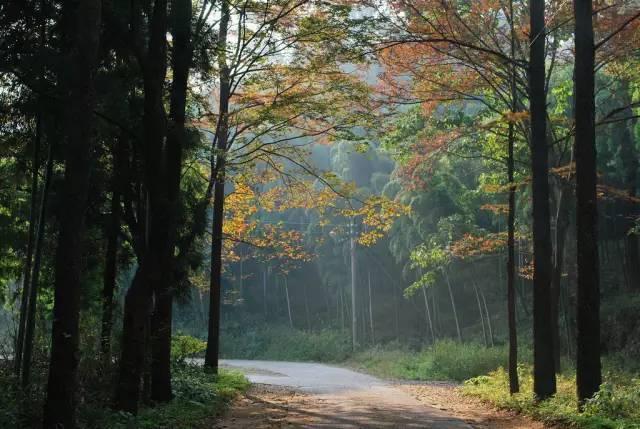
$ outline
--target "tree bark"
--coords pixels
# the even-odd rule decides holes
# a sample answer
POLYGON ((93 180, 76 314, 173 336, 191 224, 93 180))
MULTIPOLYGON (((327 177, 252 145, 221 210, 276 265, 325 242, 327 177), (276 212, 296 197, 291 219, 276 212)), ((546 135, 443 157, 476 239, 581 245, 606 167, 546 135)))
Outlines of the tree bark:
POLYGON ((462 336, 458 317, 457 310, 451 286, 448 275, 445 268, 443 271, 445 278, 452 307, 456 328, 458 340, 462 344, 462 336))
POLYGON ((576 173, 577 279, 577 344, 576 377, 578 401, 581 406, 598 391, 601 383, 600 338, 600 317, 599 264, 597 234, 597 175, 595 129, 595 54, 592 18, 593 9, 591 0, 574 0, 575 34, 575 69, 574 73, 575 85, 575 151, 576 173))
POLYGON ((490 344, 493 348, 494 344, 494 340, 493 329, 491 322, 491 319, 486 299, 485 295, 480 287, 478 285, 478 288, 483 304, 486 316, 487 325, 488 329, 488 333, 490 344))
POLYGON ((36 119, 36 126, 34 144, 31 189, 31 197, 26 257, 24 264, 21 301, 19 317, 19 323, 14 355, 15 374, 19 375, 21 371, 25 330, 28 310, 30 291, 32 287, 31 281, 31 277, 33 258, 33 251, 35 240, 35 231, 37 216, 37 203, 40 162, 40 151, 42 136, 42 125, 41 114, 38 113, 36 119))
POLYGON ((76 384, 79 334, 78 330, 80 306, 80 287, 82 243, 91 169, 91 161, 94 100, 94 81, 101 24, 101 0, 86 0, 78 3, 65 3, 62 10, 63 22, 63 38, 68 50, 65 55, 72 65, 64 69, 60 78, 65 110, 64 133, 66 146, 65 159, 66 168, 62 192, 62 208, 55 264, 54 299, 51 350, 46 400, 44 406, 43 427, 48 429, 60 427, 75 428, 76 384))
POLYGON ((485 327, 484 318, 484 311, 482 307, 479 295, 476 285, 474 281, 473 286, 477 302, 478 309, 479 311, 481 324, 482 326, 482 330, 485 347, 488 347, 489 345, 488 339, 485 327))
POLYGON ((562 184, 559 184, 560 188, 558 198, 558 205, 556 214, 553 259, 553 272, 551 286, 551 318, 553 334, 555 370, 558 375, 561 371, 560 322, 560 303, 561 285, 564 257, 564 253, 567 230, 569 225, 568 212, 568 205, 562 184))
POLYGON ((122 152, 121 148, 123 143, 118 140, 113 156, 113 167, 111 209, 110 218, 105 229, 106 241, 105 263, 103 279, 102 302, 102 317, 100 341, 101 347, 101 353, 105 364, 109 365, 111 361, 111 337, 113 321, 114 300, 114 296, 116 288, 117 272, 117 258, 119 243, 121 201, 120 200, 120 181, 118 178, 121 173, 120 167, 122 152))
POLYGON ((155 300, 155 307, 151 321, 153 333, 151 337, 152 356, 151 363, 151 400, 158 402, 167 402, 173 398, 171 383, 171 350, 173 283, 177 277, 175 271, 177 263, 173 250, 176 244, 181 178, 182 154, 185 143, 185 117, 188 79, 192 61, 191 30, 192 6, 191 0, 174 0, 171 4, 171 32, 173 37, 172 64, 172 82, 170 98, 169 126, 167 132, 167 141, 163 164, 165 168, 166 215, 165 224, 167 235, 163 251, 163 271, 162 282, 156 283, 155 300))
POLYGON ((551 256, 548 154, 546 134, 545 50, 545 0, 530 0, 530 33, 529 88, 531 134, 530 138, 532 171, 534 264, 533 295, 534 309, 533 313, 534 361, 534 394, 538 400, 544 400, 556 393, 556 386, 550 306, 551 256))
MULTIPOLYGON (((519 381, 517 369, 518 349, 517 334, 515 277, 516 273, 515 246, 515 220, 516 204, 515 200, 516 190, 514 181, 515 159, 514 155, 515 143, 515 124, 510 120, 508 127, 508 143, 507 176, 509 185, 508 200, 508 214, 507 227, 508 231, 507 250, 507 302, 508 336, 509 345, 508 358, 509 391, 511 395, 519 392, 519 381)), ((510 49, 511 59, 515 61, 515 47, 516 39, 513 0, 509 1, 510 28, 510 49)), ((510 78, 511 112, 515 113, 517 108, 516 65, 511 65, 510 78)))
MULTIPOLYGON (((158 290, 165 288, 168 281, 167 273, 172 267, 167 267, 167 252, 173 252, 173 247, 169 245, 171 230, 171 207, 167 193, 167 170, 163 156, 170 157, 164 150, 167 128, 163 92, 167 63, 166 55, 167 11, 167 0, 155 0, 149 25, 148 48, 140 65, 143 71, 144 91, 144 103, 143 126, 144 133, 142 154, 145 186, 147 195, 145 229, 145 244, 136 274, 126 296, 125 301, 121 347, 120 368, 116 389, 115 405, 117 409, 136 414, 140 397, 140 385, 145 356, 145 326, 148 320, 154 288, 158 290)), ((167 152, 170 147, 167 139, 167 152)))
MULTIPOLYGON (((372 299, 371 276, 371 271, 369 270, 367 271, 368 277, 368 284, 369 310, 369 321, 370 327, 371 343, 375 345, 375 338, 374 321, 373 312, 372 299)), ((428 312, 428 307, 427 310, 428 312)))
POLYGON ((220 73, 219 117, 216 132, 216 165, 213 173, 215 177, 212 232, 210 293, 210 303, 207 347, 205 355, 205 367, 216 375, 218 371, 219 340, 220 324, 220 309, 221 288, 223 228, 224 214, 226 153, 228 149, 229 119, 229 100, 231 93, 230 71, 226 57, 228 25, 230 20, 230 6, 228 0, 222 0, 218 40, 218 61, 220 73))
POLYGON ((25 333, 21 375, 22 377, 22 386, 26 387, 30 382, 31 364, 35 333, 35 324, 40 272, 42 257, 46 223, 46 216, 48 201, 49 190, 53 171, 53 149, 52 142, 50 142, 43 186, 37 223, 36 241, 34 252, 33 269, 30 282, 25 333))
POLYGON ((357 287, 356 256, 356 248, 353 227, 353 220, 350 226, 350 246, 351 278, 351 301, 352 323, 352 349, 355 351, 358 345, 357 330, 357 287))

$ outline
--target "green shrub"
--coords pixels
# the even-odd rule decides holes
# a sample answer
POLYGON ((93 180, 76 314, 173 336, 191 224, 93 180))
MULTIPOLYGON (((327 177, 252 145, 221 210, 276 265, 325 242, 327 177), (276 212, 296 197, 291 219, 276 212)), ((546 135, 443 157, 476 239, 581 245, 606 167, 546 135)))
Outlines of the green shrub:
POLYGON ((504 365, 507 359, 507 349, 503 346, 488 348, 476 343, 460 343, 449 340, 443 340, 418 352, 412 351, 396 343, 391 343, 385 346, 378 346, 359 352, 349 360, 349 365, 353 366, 382 377, 415 380, 449 380, 460 381, 489 372, 504 365))
POLYGON ((188 335, 175 335, 172 337, 171 352, 171 356, 174 361, 178 363, 184 363, 186 359, 197 356, 206 350, 207 343, 204 341, 188 335))
POLYGON ((542 402, 535 401, 532 391, 533 385, 531 367, 524 365, 519 365, 520 393, 511 396, 508 391, 508 373, 502 368, 483 376, 472 378, 466 382, 462 389, 464 393, 489 402, 497 407, 516 411, 550 423, 561 423, 582 428, 640 429, 640 411, 638 405, 640 399, 639 382, 628 377, 626 383, 620 384, 606 380, 598 394, 587 404, 583 413, 578 412, 575 390, 575 376, 565 375, 557 377, 557 394, 550 399, 542 402))
POLYGON ((122 412, 113 412, 102 405, 84 406, 79 410, 80 427, 84 429, 184 429, 198 427, 210 427, 210 420, 220 414, 225 408, 229 401, 248 388, 249 384, 245 377, 237 372, 222 370, 217 377, 204 371, 201 367, 186 365, 176 365, 173 370, 172 383, 175 397, 171 402, 153 407, 141 409, 137 416, 122 412))
POLYGON ((451 380, 462 381, 494 370, 507 364, 507 349, 503 346, 492 347, 488 348, 482 345, 475 343, 460 343, 448 340, 449 341, 438 341, 428 352, 432 357, 432 363, 431 370, 435 378, 451 380))

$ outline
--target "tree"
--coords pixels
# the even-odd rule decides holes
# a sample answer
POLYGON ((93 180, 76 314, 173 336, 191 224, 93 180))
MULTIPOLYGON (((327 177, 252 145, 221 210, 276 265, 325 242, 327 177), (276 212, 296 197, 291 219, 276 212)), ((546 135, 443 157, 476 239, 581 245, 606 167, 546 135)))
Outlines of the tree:
POLYGON ((591 0, 574 0, 575 24, 575 67, 574 76, 575 106, 574 110, 575 122, 576 203, 577 253, 577 343, 576 378, 578 399, 581 406, 598 391, 601 381, 600 342, 600 313, 599 264, 597 234, 597 189, 595 114, 595 55, 594 34, 592 20, 593 8, 591 0))
POLYGON ((534 263, 533 287, 534 291, 534 392, 539 401, 546 399, 556 393, 556 383, 554 366, 553 337, 551 329, 550 294, 551 270, 551 248, 548 167, 547 122, 545 83, 545 42, 546 38, 545 19, 545 0, 530 0, 530 29, 529 80, 530 102, 530 121, 531 133, 530 137, 532 177, 534 263))
POLYGON ((58 238, 55 267, 54 300, 51 355, 43 422, 43 428, 75 427, 75 412, 76 376, 78 364, 78 329, 80 309, 82 236, 91 168, 91 161, 94 96, 94 79, 99 41, 101 17, 101 2, 97 0, 86 0, 80 3, 64 4, 62 13, 63 58, 73 65, 58 75, 61 98, 66 112, 64 124, 65 152, 65 175, 63 189, 63 210, 60 214, 60 230, 58 238))

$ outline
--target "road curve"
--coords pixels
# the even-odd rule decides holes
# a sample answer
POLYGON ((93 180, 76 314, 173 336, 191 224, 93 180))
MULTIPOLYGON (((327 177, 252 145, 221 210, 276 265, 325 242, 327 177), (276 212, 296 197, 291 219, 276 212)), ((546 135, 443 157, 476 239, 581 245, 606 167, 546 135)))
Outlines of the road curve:
MULTIPOLYGON (((276 427, 345 428, 427 428, 452 429, 473 428, 469 424, 439 409, 427 406, 405 392, 396 388, 390 383, 374 377, 346 369, 327 365, 310 363, 238 360, 222 360, 221 366, 242 371, 254 383, 290 389, 304 394, 304 400, 286 401, 286 407, 276 405, 287 410, 286 425, 276 427)), ((228 427, 242 427, 240 421, 228 427)))

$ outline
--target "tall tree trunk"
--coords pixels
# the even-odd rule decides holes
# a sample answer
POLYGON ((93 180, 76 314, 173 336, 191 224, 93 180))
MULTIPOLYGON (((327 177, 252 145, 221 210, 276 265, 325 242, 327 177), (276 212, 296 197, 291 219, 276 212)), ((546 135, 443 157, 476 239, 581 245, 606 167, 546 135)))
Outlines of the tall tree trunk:
POLYGON ((289 322, 289 326, 293 329, 293 324, 291 306, 289 291, 288 286, 288 278, 286 275, 284 278, 284 284, 285 294, 287 306, 288 318, 289 322))
POLYGON ((311 319, 309 307, 308 298, 307 287, 306 282, 303 282, 303 288, 304 300, 306 319, 307 325, 307 329, 311 331, 311 319))
POLYGON ((532 171, 534 266, 533 283, 534 321, 533 325, 534 347, 534 392, 537 399, 544 400, 556 393, 556 386, 550 306, 551 254, 548 153, 546 133, 545 50, 545 0, 530 0, 530 39, 529 86, 531 134, 530 138, 532 171))
POLYGON ((480 287, 478 285, 478 289, 483 303, 484 310, 485 310, 488 332, 489 340, 492 347, 494 346, 494 338, 493 329, 491 321, 491 317, 489 311, 485 295, 480 287))
POLYGON ((477 302, 477 304, 480 316, 481 326, 482 324, 482 330, 485 347, 488 347, 489 345, 488 339, 485 327, 484 318, 484 311, 482 307, 478 291, 475 282, 472 282, 477 302))
POLYGON ((167 0, 156 0, 153 5, 152 15, 149 26, 148 47, 145 57, 140 65, 143 70, 144 84, 144 103, 143 126, 144 130, 143 149, 144 182, 146 193, 145 245, 136 274, 125 299, 121 347, 120 368, 116 389, 115 404, 117 409, 136 414, 140 397, 140 383, 145 360, 146 350, 145 327, 148 323, 154 289, 162 290, 169 280, 167 273, 167 253, 174 250, 169 244, 171 233, 171 208, 167 194, 167 170, 164 157, 168 157, 171 150, 167 136, 166 116, 163 93, 167 64, 167 0), (167 147, 165 155, 165 141, 167 147))
POLYGON ((356 260, 356 248, 353 227, 353 221, 352 219, 350 234, 350 246, 351 278, 351 301, 352 323, 352 349, 355 351, 358 345, 357 330, 357 283, 356 260))
POLYGON ((151 337, 152 345, 151 374, 151 400, 158 402, 166 402, 172 399, 171 376, 171 351, 173 284, 175 277, 176 262, 174 252, 177 235, 177 225, 179 208, 182 160, 182 153, 185 142, 185 119, 188 79, 192 61, 191 30, 192 6, 191 0, 174 0, 171 4, 171 31, 173 39, 172 62, 172 82, 170 99, 169 126, 167 132, 166 152, 163 161, 165 168, 166 215, 165 226, 167 232, 163 255, 163 281, 156 283, 155 300, 155 309, 151 320, 153 332, 151 337))
POLYGON ((62 190, 62 209, 55 264, 54 299, 50 364, 43 420, 43 428, 75 427, 75 399, 78 358, 81 266, 82 242, 91 168, 91 164, 94 93, 93 88, 101 24, 101 0, 86 0, 78 3, 65 3, 62 10, 63 22, 63 40, 68 48, 64 55, 72 66, 61 71, 61 86, 64 96, 65 119, 64 123, 65 151, 65 175, 62 190))
POLYGON ((32 288, 31 277, 33 257, 33 251, 35 239, 35 230, 38 210, 37 205, 38 187, 40 163, 40 154, 42 135, 42 122, 41 115, 39 112, 36 117, 36 125, 33 154, 30 209, 26 256, 24 264, 21 300, 18 331, 14 353, 14 362, 16 375, 20 374, 22 364, 23 348, 29 301, 30 289, 32 288))
POLYGON ((368 277, 368 282, 369 312, 369 321, 370 327, 371 343, 375 345, 375 337, 374 322, 373 311, 372 298, 371 275, 371 271, 369 270, 367 271, 368 277))
POLYGON ((42 191, 39 212, 37 222, 36 240, 34 253, 33 268, 29 290, 28 302, 23 354, 22 361, 22 384, 25 388, 30 382, 31 364, 35 333, 35 324, 39 283, 40 271, 43 249, 43 243, 45 234, 46 218, 49 191, 53 169, 53 146, 50 141, 44 181, 42 191))
POLYGON ((559 183, 560 189, 558 194, 555 221, 556 226, 555 230, 553 258, 553 272, 551 286, 551 318, 553 334, 555 370, 558 375, 561 371, 560 324, 560 305, 561 284, 563 267, 565 243, 569 223, 568 214, 568 206, 562 183, 559 183))
MULTIPOLYGON (((509 345, 508 358, 509 391, 511 395, 519 392, 519 382, 517 370, 518 349, 517 336, 515 277, 516 273, 515 246, 515 220, 516 204, 515 200, 516 190, 514 179, 515 161, 514 157, 515 141, 515 124, 510 120, 508 127, 508 143, 507 176, 509 187, 508 197, 507 244, 507 302, 508 336, 509 345)), ((511 59, 515 61, 515 47, 516 39, 513 0, 509 1, 510 37, 510 49, 511 59)), ((517 109, 516 66, 512 63, 510 73, 510 82, 511 110, 514 114, 517 109)))
POLYGON ((229 123, 229 100, 231 93, 230 71, 227 61, 226 51, 227 47, 227 36, 230 17, 230 6, 228 0, 222 0, 218 40, 218 61, 220 73, 219 117, 216 132, 217 152, 215 169, 213 173, 215 177, 212 232, 210 293, 210 303, 207 347, 205 355, 205 367, 216 375, 218 371, 219 340, 220 324, 220 305, 221 289, 223 226, 224 214, 226 153, 228 149, 229 123))
POLYGON ((445 268, 443 272, 445 278, 452 307, 456 328, 458 340, 462 344, 462 336, 458 317, 457 310, 451 286, 448 275, 445 268))
POLYGON ((117 256, 119 244, 120 220, 120 209, 121 205, 120 196, 120 181, 118 177, 121 172, 120 168, 122 152, 121 147, 123 143, 118 140, 113 156, 113 167, 112 188, 111 209, 110 218, 105 229, 106 241, 107 240, 104 272, 103 279, 102 302, 102 317, 100 341, 103 360, 108 365, 111 361, 111 337, 113 321, 114 297, 116 288, 117 272, 117 256))
POLYGON ((124 306, 123 327, 119 374, 116 390, 114 405, 116 409, 122 410, 133 413, 137 412, 140 393, 140 384, 145 360, 146 326, 151 304, 152 289, 150 283, 148 272, 158 267, 148 267, 151 263, 151 258, 143 256, 130 287, 126 293, 124 306))
POLYGON ((432 344, 434 344, 436 340, 430 308, 426 287, 422 287, 423 296, 425 304, 425 314, 429 328, 431 336, 431 340, 432 344))
POLYGON ((575 28, 575 130, 576 189, 577 261, 577 347, 576 376, 578 401, 582 405, 598 391, 601 383, 600 338, 600 316, 599 265, 597 235, 597 175, 595 129, 595 73, 594 69, 595 55, 591 0, 574 0, 575 28))
POLYGON ((265 322, 267 319, 267 313, 268 315, 267 306, 267 270, 266 267, 263 271, 263 311, 265 322))

